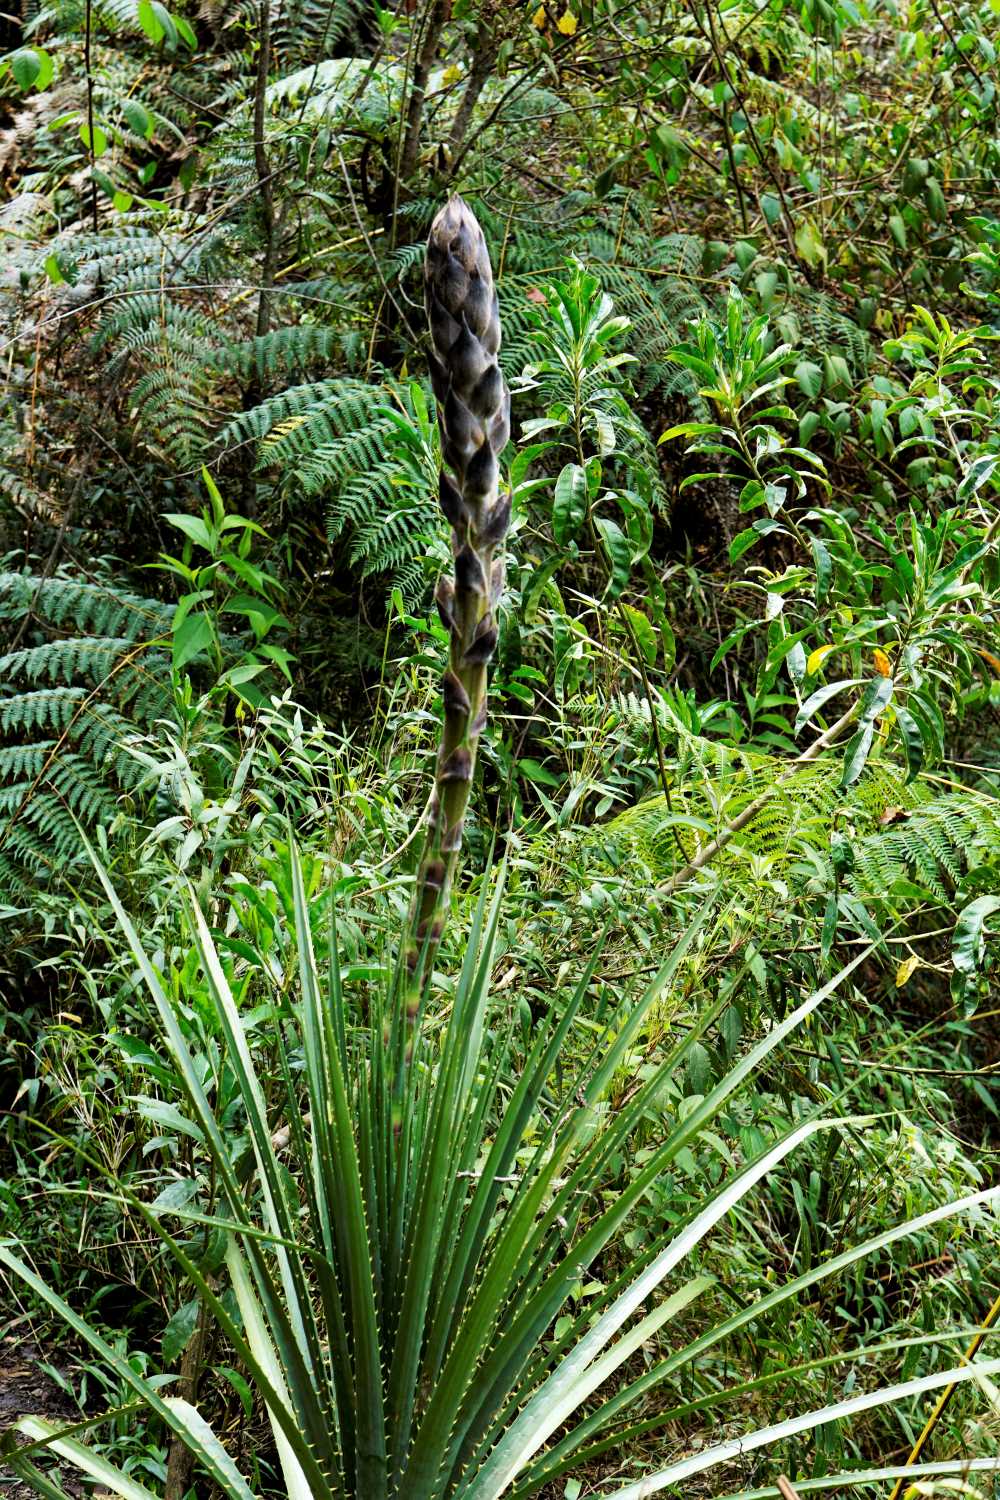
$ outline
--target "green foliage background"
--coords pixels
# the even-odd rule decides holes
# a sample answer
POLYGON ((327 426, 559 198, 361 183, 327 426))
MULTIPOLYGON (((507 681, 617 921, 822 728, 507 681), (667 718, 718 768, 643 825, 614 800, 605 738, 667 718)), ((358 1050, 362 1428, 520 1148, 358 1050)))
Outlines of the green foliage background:
MULTIPOLYGON (((0 1296, 52 1365, 96 1464, 87 1481, 121 1494, 384 1497, 419 1492, 400 1423, 412 1424, 429 1494, 484 1497, 523 1439, 513 1495, 628 1494, 660 1474, 669 1494, 771 1494, 781 1472, 802 1489, 893 1491, 939 1388, 996 1304, 997 918, 1000 911, 1000 510, 998 12, 993 0, 649 0, 177 2, 24 3, 0 17, 0 932, 0 1296), (420 1260, 419 1193, 393 1190, 392 1060, 411 1056, 393 997, 436 753, 447 638, 432 597, 453 556, 437 500, 440 451, 420 275, 430 218, 452 191, 474 208, 493 256, 515 428, 503 465, 513 498, 506 585, 461 881, 413 1039, 411 1182, 436 1182, 469 1257, 462 1298, 479 1288, 495 1319, 467 1346, 435 1301, 454 1265, 420 1260), (685 1281, 652 1286, 636 1314, 653 1322, 531 1449, 573 1372, 573 1352, 631 1282, 769 1151, 797 1142, 691 1246, 685 1281), (315 1318, 330 1385, 288 1382, 285 1433, 253 1338, 254 1300, 281 1360, 283 1317, 315 1318), (366 1416, 390 1432, 387 1478, 363 1482, 340 1427, 363 1328, 373 1337, 366 1416), (488 1411, 434 1384, 457 1346, 502 1386, 488 1411), (378 1292, 371 1324, 313 1279, 317 1246, 335 1260, 344 1303, 369 1255, 378 1292), (858 1397, 857 1409, 712 1458, 717 1446, 858 1397), (323 1151, 366 1204, 343 1242, 323 1151), (159 1377, 219 1434, 188 1449, 159 1377), (348 1127, 313 1149, 338 1066, 348 1127), (311 1246, 283 1279, 257 1231, 311 1246), (401 1290, 414 1262, 427 1278, 427 1325, 401 1290), (571 1147, 559 1128, 583 1095, 595 1116, 571 1147), (476 1183, 509 1130, 510 1156, 495 1183, 476 1183), (444 1439, 466 1417, 479 1437, 456 1456, 444 1439), (831 995, 786 1033, 786 1018, 836 978, 831 995), (557 1270, 594 1245, 574 1280, 557 1270)), ((989 1370, 955 1386, 917 1458, 931 1493, 958 1477, 988 1496, 999 1440, 989 1370)), ((35 1449, 6 1459, 39 1493, 63 1495, 81 1455, 22 1425, 35 1449)))

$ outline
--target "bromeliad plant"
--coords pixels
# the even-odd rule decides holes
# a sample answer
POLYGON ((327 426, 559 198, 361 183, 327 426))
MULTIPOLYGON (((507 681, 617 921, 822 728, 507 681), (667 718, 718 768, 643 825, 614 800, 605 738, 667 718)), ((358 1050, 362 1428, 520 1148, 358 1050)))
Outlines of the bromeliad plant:
POLYGON ((501 337, 498 303, 488 252, 480 225, 462 201, 454 197, 436 217, 431 229, 425 263, 425 300, 433 347, 431 371, 441 434, 440 504, 452 528, 454 578, 442 577, 436 594, 439 612, 450 637, 449 664, 443 679, 444 718, 425 851, 419 872, 408 962, 415 981, 422 954, 426 973, 440 938, 462 839, 479 738, 486 723, 487 670, 497 642, 496 610, 505 578, 501 548, 511 520, 510 489, 499 495, 498 459, 509 439, 509 395, 497 358, 501 337))
MULTIPOLYGON (((428 280, 446 465, 441 494, 456 540, 455 584, 441 592, 452 640, 436 798, 411 921, 392 982, 373 986, 361 1012, 343 985, 334 911, 328 964, 314 954, 311 911, 298 855, 290 851, 284 921, 273 924, 275 950, 257 971, 278 1027, 270 1087, 238 1001, 247 989, 230 956, 248 946, 219 943, 192 887, 185 908, 194 952, 178 973, 162 976, 105 873, 100 874, 152 1002, 185 1099, 192 1164, 151 1203, 119 1182, 113 1186, 168 1250, 223 1335, 271 1424, 280 1481, 248 1480, 203 1413, 140 1371, 42 1281, 10 1243, 0 1245, 0 1263, 60 1315, 138 1400, 191 1450, 202 1472, 228 1500, 280 1494, 291 1500, 482 1500, 534 1493, 579 1462, 730 1397, 697 1376, 702 1360, 726 1338, 895 1241, 955 1214, 975 1214, 1000 1198, 997 1188, 945 1205, 830 1259, 734 1311, 718 1312, 710 1275, 679 1273, 716 1225, 802 1142, 843 1122, 807 1117, 715 1185, 701 1205, 615 1272, 600 1261, 643 1196, 793 1033, 848 978, 865 953, 773 1027, 677 1117, 663 1115, 662 1091, 741 991, 751 964, 729 964, 707 1008, 621 1108, 609 1108, 610 1087, 656 1003, 695 978, 713 926, 710 902, 691 922, 636 1006, 595 1027, 586 1010, 595 991, 596 955, 567 999, 556 996, 519 1069, 508 1019, 487 998, 499 942, 503 876, 490 903, 485 882, 446 1016, 432 1029, 428 954, 441 934, 482 721, 505 503, 496 498, 496 458, 506 426, 506 395, 492 372, 497 334, 483 240, 467 208, 453 200, 431 229, 428 280), (215 1058, 194 1054, 184 1022, 186 995, 206 986, 226 1044, 215 1058), (615 1160, 649 1118, 661 1120, 661 1139, 624 1189, 612 1190, 615 1160), (221 1236, 230 1296, 180 1238, 175 1221, 221 1236), (239 1090, 245 1128, 238 1139, 227 1132, 216 1107, 222 1070, 239 1090), (288 1007, 288 973, 297 973, 296 1001, 288 1007)), ((1000 1372, 995 1359, 860 1394, 683 1457, 616 1494, 651 1495, 754 1449, 938 1386, 1000 1372)), ((36 1463, 46 1453, 67 1461, 125 1500, 156 1500, 151 1491, 80 1439, 100 1416, 64 1429, 28 1416, 2 1448, 4 1462, 48 1497, 65 1493, 36 1463)), ((757 1381, 731 1393, 743 1401, 757 1381)))

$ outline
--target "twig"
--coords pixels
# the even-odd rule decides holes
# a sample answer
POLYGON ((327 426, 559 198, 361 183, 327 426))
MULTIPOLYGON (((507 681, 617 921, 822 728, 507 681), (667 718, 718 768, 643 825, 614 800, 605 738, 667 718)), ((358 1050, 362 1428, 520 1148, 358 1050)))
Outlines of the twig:
POLYGON ((840 736, 856 717, 860 708, 860 701, 855 704, 829 729, 821 735, 777 777, 772 787, 748 804, 746 808, 695 856, 688 865, 673 875, 668 881, 657 886, 655 891, 661 895, 669 895, 688 882, 707 864, 766 806, 781 787, 791 780, 798 768, 814 759, 840 736))

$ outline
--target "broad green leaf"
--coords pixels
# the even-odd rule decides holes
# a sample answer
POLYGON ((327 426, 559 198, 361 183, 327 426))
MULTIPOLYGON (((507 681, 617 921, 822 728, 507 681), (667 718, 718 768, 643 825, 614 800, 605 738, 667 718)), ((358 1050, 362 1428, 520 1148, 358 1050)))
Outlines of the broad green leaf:
POLYGON ((139 0, 137 11, 137 18, 142 29, 154 44, 166 41, 171 48, 176 45, 177 31, 174 21, 164 5, 158 0, 139 0))
POLYGON ((693 1044, 688 1054, 686 1067, 689 1092, 704 1095, 710 1086, 712 1073, 708 1050, 701 1042, 693 1044))
POLYGON ((831 555, 824 541, 818 537, 811 537, 811 543, 816 571, 816 594, 817 604, 822 605, 827 597, 832 579, 833 564, 831 555))
POLYGON ((189 21, 181 13, 173 13, 172 19, 180 38, 192 52, 197 51, 197 38, 194 30, 189 21))
POLYGON ((603 543, 608 560, 610 575, 607 594, 613 599, 618 598, 628 584, 632 563, 632 550, 628 539, 617 523, 609 519, 598 517, 595 524, 603 543))
POLYGON ((54 70, 53 61, 49 53, 41 48, 33 47, 23 47, 12 53, 8 60, 12 76, 20 89, 25 92, 34 86, 38 92, 44 91, 52 80, 54 70))
POLYGON ((839 680, 821 687, 811 694, 802 704, 795 719, 793 734, 798 735, 801 730, 826 703, 845 690, 858 685, 863 679, 854 678, 839 680))
POLYGON ((815 222, 807 216, 801 218, 795 233, 795 247, 802 259, 812 268, 826 264, 827 252, 822 236, 815 222))
POLYGON ((215 540, 211 531, 203 518, 183 513, 165 513, 163 519, 186 535, 192 542, 210 552, 214 550, 215 540))
POLYGON ((816 648, 808 655, 806 669, 807 675, 812 676, 817 672, 825 659, 831 652, 837 649, 836 645, 827 643, 816 648))
POLYGON ((655 628, 643 612, 627 603, 622 603, 621 608, 648 666, 655 666, 657 660, 658 648, 655 628))
POLYGON ((132 97, 123 101, 122 110, 126 120, 133 131, 143 139, 151 139, 154 131, 154 122, 150 113, 140 101, 132 97))
POLYGON ((574 542, 586 516, 588 501, 588 488, 586 472, 579 464, 571 463, 565 465, 556 482, 553 512, 553 533, 558 544, 563 547, 574 542))
POLYGON ((892 697, 893 687, 892 680, 881 676, 875 678, 869 685, 860 707, 859 726, 849 742, 845 753, 841 785, 845 787, 854 784, 860 776, 866 763, 873 741, 877 718, 892 697))
POLYGON ((902 705, 896 704, 894 711, 902 742, 907 765, 907 781, 911 781, 922 768, 924 756, 924 740, 919 726, 913 716, 902 705))
POLYGON ((172 660, 174 670, 178 672, 197 656, 211 647, 216 639, 215 626, 212 618, 206 611, 197 611, 188 615, 174 632, 172 640, 172 660))
POLYGON ((1000 909, 1000 895, 987 894, 977 898, 962 909, 955 927, 952 945, 952 959, 955 969, 964 976, 969 977, 975 974, 981 963, 985 949, 986 934, 985 923, 987 918, 1000 909))
POLYGON ((159 43, 165 35, 163 27, 151 4, 151 0, 139 0, 137 11, 137 18, 141 27, 154 44, 159 43))
POLYGON ((100 159, 108 149, 108 140, 107 135, 103 128, 95 124, 92 130, 88 122, 83 122, 79 128, 79 135, 84 145, 91 153, 94 159, 100 159))
POLYGON ((516 763, 519 771, 530 781, 556 787, 562 784, 561 779, 536 760, 529 757, 520 757, 516 763))
POLYGON ((811 360, 803 359, 796 364, 794 372, 795 378, 800 388, 807 397, 815 400, 819 395, 822 388, 823 372, 821 367, 811 360))
POLYGON ((761 539, 761 534, 756 527, 752 526, 737 534, 731 543, 729 549, 729 562, 734 563, 747 551, 761 539))
POLYGON ((197 1325, 200 1304, 198 1299, 194 1298, 181 1305, 173 1314, 167 1324, 162 1337, 162 1356, 164 1364, 172 1366, 182 1354, 190 1341, 197 1325))
POLYGON ((525 624, 533 624, 537 618, 542 597, 549 582, 565 559, 561 554, 553 554, 535 569, 522 589, 522 616, 525 624))
POLYGON ((962 502, 978 491, 994 472, 1000 460, 995 454, 983 454, 974 459, 962 479, 956 492, 956 500, 962 502))

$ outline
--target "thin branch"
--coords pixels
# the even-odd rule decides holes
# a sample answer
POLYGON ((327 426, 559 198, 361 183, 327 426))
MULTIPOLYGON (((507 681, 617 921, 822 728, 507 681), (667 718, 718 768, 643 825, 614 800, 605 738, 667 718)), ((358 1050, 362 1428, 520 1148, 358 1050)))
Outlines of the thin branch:
POLYGON ((761 811, 768 805, 779 789, 792 779, 797 769, 816 758, 837 739, 856 717, 860 708, 860 699, 829 729, 821 735, 777 777, 771 788, 756 798, 685 866, 668 880, 655 888, 658 895, 668 896, 687 883, 703 868, 761 811))

